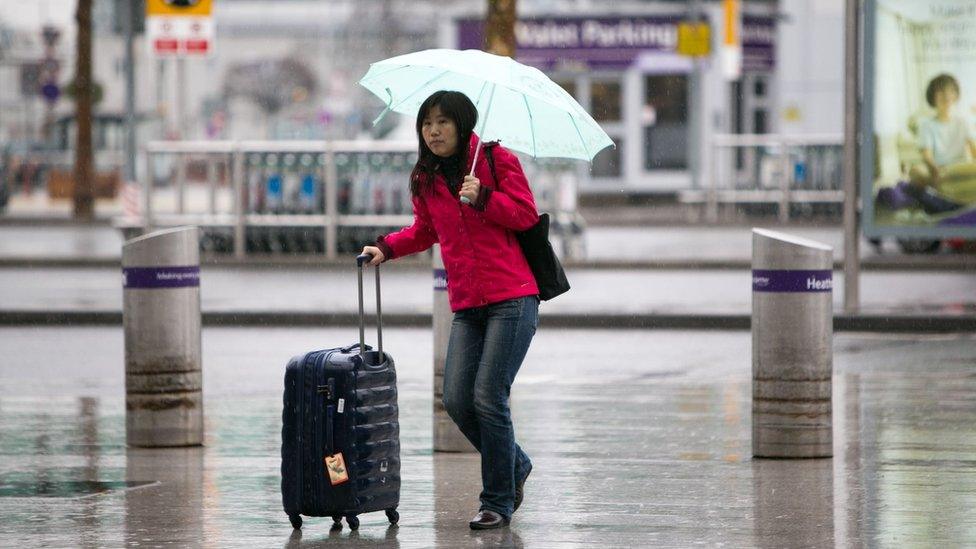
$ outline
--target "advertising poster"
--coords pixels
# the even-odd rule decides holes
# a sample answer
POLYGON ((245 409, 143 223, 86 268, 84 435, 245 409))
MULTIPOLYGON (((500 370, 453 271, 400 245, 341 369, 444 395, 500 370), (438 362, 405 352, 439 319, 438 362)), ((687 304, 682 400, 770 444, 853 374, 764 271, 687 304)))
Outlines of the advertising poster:
POLYGON ((864 233, 871 236, 939 238, 976 236, 976 0, 869 0, 865 5, 863 136, 861 164, 864 233))

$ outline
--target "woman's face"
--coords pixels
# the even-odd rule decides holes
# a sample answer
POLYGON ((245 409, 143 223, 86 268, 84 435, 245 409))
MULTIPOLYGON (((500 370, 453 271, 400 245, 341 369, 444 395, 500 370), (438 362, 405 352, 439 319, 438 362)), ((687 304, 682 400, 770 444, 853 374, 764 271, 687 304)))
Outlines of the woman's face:
POLYGON ((433 153, 441 157, 449 157, 457 152, 458 136, 456 124, 442 113, 439 106, 434 106, 428 112, 426 116, 422 121, 422 136, 426 144, 433 153))

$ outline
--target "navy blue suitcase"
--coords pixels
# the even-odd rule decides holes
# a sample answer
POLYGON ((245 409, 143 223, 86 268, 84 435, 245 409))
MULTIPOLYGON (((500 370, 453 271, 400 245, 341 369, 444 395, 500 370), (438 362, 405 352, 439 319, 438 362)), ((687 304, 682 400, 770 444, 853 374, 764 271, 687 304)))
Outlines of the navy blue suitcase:
POLYGON ((383 352, 379 268, 376 273, 378 352, 364 344, 363 283, 363 265, 370 256, 361 256, 357 259, 359 274, 360 343, 346 347, 313 351, 293 358, 288 363, 285 376, 281 463, 283 507, 295 529, 302 528, 302 516, 330 516, 339 527, 343 516, 353 531, 358 528, 360 514, 383 510, 392 524, 397 524, 400 489, 400 454, 396 375, 393 359, 383 352))

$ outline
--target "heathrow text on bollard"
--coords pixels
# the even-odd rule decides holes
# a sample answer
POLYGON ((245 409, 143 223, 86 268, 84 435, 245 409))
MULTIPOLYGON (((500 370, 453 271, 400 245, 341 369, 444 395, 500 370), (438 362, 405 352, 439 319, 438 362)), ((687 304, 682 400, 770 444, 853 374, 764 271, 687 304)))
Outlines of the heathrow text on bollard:
POLYGON ((754 229, 752 268, 753 287, 752 324, 753 407, 752 418, 752 454, 757 457, 790 458, 832 457, 832 264, 832 248, 816 242, 777 232, 754 229))

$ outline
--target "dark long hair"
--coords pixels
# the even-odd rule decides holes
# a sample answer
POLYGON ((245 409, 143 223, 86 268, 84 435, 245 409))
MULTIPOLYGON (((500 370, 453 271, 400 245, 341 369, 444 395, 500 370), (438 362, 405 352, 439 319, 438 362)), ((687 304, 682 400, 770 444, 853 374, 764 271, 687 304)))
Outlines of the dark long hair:
POLYGON ((433 184, 435 167, 441 162, 440 158, 429 149, 422 135, 423 121, 433 107, 438 106, 443 115, 454 122, 457 129, 457 150, 455 154, 458 168, 461 172, 465 170, 470 139, 478 117, 477 109, 468 97, 461 92, 440 90, 428 97, 421 106, 418 112, 416 122, 416 131, 418 139, 418 158, 410 177, 410 191, 414 197, 430 190, 433 184))

